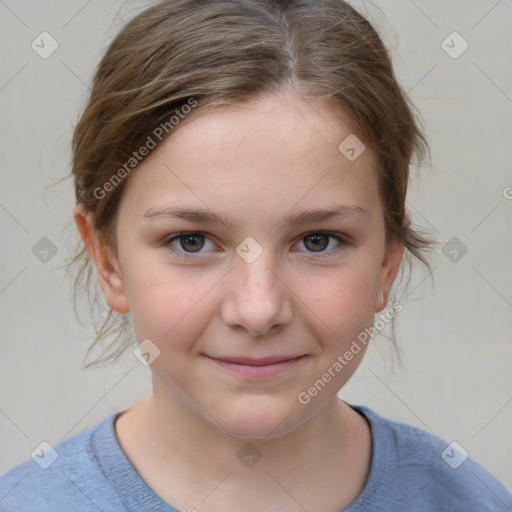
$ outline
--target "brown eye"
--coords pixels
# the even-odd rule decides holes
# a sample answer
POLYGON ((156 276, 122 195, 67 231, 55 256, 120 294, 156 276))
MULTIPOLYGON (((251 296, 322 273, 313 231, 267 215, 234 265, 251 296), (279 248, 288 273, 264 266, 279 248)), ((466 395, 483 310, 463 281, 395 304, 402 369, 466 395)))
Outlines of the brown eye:
POLYGON ((322 234, 313 234, 303 238, 310 243, 305 242, 305 245, 307 248, 315 252, 319 251, 323 251, 329 244, 329 236, 322 234))
MULTIPOLYGON (((199 252, 205 247, 205 243, 208 239, 204 234, 197 232, 190 232, 188 233, 180 233, 167 240, 164 245, 168 247, 177 254, 185 256, 188 254, 192 254, 197 253, 201 255, 205 255, 205 251, 199 252)), ((211 242, 210 242, 214 248, 216 246, 211 242)))
POLYGON ((302 243, 306 249, 306 252, 312 253, 316 253, 320 256, 326 255, 327 256, 334 254, 342 250, 351 243, 340 236, 332 233, 318 232, 313 232, 303 236, 299 245, 302 243), (337 244, 332 244, 331 240, 335 240, 337 244), (330 250, 327 248, 331 246, 330 250))
POLYGON ((181 248, 182 248, 188 252, 196 252, 200 250, 204 245, 204 236, 199 234, 187 234, 179 236, 180 244, 181 248))

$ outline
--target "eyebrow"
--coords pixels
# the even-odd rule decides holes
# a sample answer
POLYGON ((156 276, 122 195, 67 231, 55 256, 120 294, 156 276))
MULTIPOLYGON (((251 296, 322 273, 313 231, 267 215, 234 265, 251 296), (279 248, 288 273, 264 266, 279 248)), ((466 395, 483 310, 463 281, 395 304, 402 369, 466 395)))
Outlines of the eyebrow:
MULTIPOLYGON (((325 208, 307 209, 298 214, 285 214, 273 227, 279 225, 283 228, 292 225, 300 225, 315 222, 320 222, 333 219, 344 220, 357 220, 371 217, 370 211, 358 205, 349 205, 339 204, 329 208, 325 208)), ((222 224, 233 230, 235 226, 234 218, 229 218, 223 219, 211 210, 204 208, 179 207, 159 207, 151 208, 143 214, 143 218, 153 219, 154 218, 177 218, 199 224, 222 224)))

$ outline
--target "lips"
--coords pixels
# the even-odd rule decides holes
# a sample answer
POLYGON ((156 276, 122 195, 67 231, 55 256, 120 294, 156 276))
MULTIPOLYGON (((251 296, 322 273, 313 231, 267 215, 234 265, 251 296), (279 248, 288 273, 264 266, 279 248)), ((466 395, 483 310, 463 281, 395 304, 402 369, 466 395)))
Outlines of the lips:
POLYGON ((208 356, 214 359, 220 361, 236 364, 252 366, 262 366, 275 364, 282 363, 282 362, 295 360, 304 356, 300 355, 277 355, 275 356, 269 356, 261 358, 239 357, 238 356, 232 357, 225 357, 227 356, 218 357, 208 356))
POLYGON ((266 382, 283 378, 292 375, 294 371, 298 369, 308 355, 295 356, 297 355, 274 355, 264 357, 228 356, 215 357, 207 356, 207 358, 214 366, 226 375, 254 383, 263 381, 266 382))

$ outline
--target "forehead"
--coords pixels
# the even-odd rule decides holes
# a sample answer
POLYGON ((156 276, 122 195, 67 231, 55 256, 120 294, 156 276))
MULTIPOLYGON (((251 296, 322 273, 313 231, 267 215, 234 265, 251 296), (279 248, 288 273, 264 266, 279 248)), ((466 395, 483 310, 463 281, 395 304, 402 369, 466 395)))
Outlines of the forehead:
POLYGON ((226 106, 188 120, 160 145, 131 175, 122 202, 129 203, 134 219, 141 216, 150 207, 171 205, 178 200, 184 204, 216 209, 229 208, 263 216, 277 208, 285 209, 317 206, 321 203, 348 203, 371 209, 379 202, 375 156, 368 146, 358 155, 362 148, 362 142, 356 136, 349 118, 343 110, 325 101, 307 102, 288 93, 262 96, 242 104, 226 106), (354 152, 346 153, 347 146, 354 146, 357 158, 353 159, 354 152))

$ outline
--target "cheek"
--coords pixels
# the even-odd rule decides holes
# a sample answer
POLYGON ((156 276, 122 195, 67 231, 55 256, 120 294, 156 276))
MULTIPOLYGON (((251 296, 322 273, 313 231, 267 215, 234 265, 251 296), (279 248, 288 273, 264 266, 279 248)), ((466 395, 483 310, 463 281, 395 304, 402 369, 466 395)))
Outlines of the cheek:
POLYGON ((190 344, 204 328, 200 319, 207 321, 208 316, 205 309, 208 290, 214 286, 214 281, 203 277, 194 280, 190 273, 177 271, 169 272, 164 272, 162 268, 154 268, 145 272, 134 272, 135 278, 130 280, 126 290, 130 298, 131 315, 138 341, 148 338, 154 342, 162 351, 179 346, 185 347, 190 344))
POLYGON ((322 277, 307 282, 303 286, 299 296, 305 298, 304 303, 312 309, 309 313, 312 323, 310 327, 316 331, 319 339, 325 340, 325 345, 332 345, 349 344, 362 331, 373 324, 375 311, 377 275, 373 268, 367 265, 359 265, 341 268, 322 277))
MULTIPOLYGON (((150 338, 162 351, 179 348, 188 349, 206 328, 221 305, 218 295, 222 275, 215 272, 194 272, 191 268, 166 266, 161 260, 148 263, 143 254, 132 252, 132 260, 125 267, 126 277, 125 288, 130 304, 130 310, 138 342, 150 338)), ((325 345, 348 343, 367 327, 373 324, 375 311, 376 287, 378 283, 377 259, 372 251, 359 251, 337 268, 308 269, 307 273, 290 274, 284 281, 290 281, 292 291, 286 291, 283 300, 295 301, 297 318, 293 321, 302 325, 319 340, 324 340, 325 345)))

